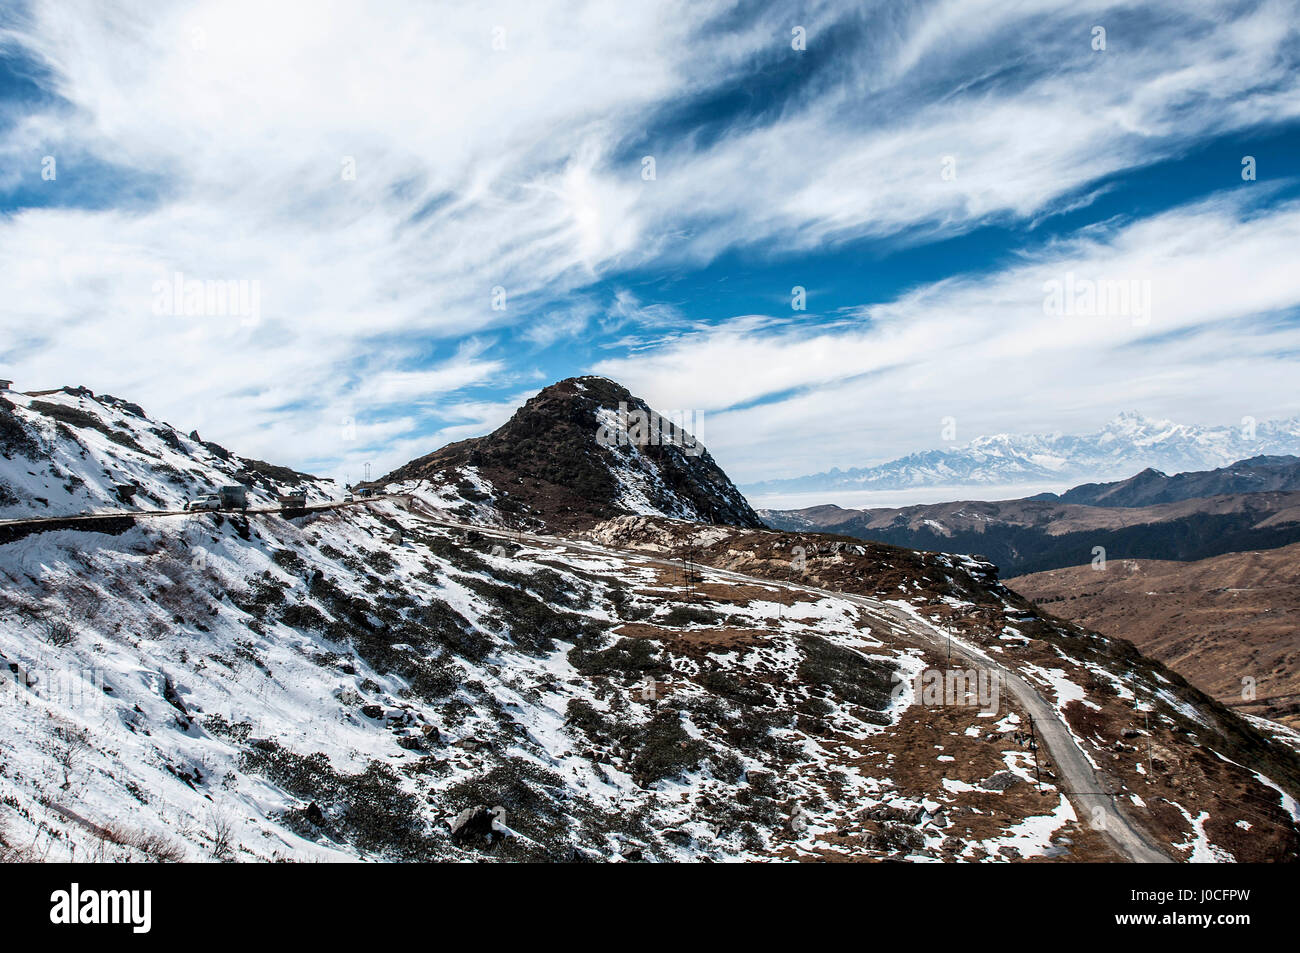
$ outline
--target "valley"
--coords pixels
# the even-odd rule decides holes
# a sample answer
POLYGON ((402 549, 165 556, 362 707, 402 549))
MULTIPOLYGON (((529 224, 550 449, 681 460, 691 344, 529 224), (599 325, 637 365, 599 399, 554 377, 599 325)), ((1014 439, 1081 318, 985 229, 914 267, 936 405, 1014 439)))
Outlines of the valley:
POLYGON ((1296 727, 1300 722, 1300 543, 1271 550, 1256 550, 1189 562, 1158 560, 1118 560, 1099 570, 1088 564, 1007 579, 1007 585, 1054 614, 1132 642, 1141 650, 1179 671, 1199 687, 1243 711, 1296 727))
POLYGON ((1041 613, 982 559, 918 551, 815 532, 765 529, 709 456, 596 441, 603 409, 631 397, 612 382, 586 377, 547 388, 498 433, 440 452, 373 483, 379 497, 351 501, 330 483, 278 467, 251 478, 249 512, 176 513, 181 500, 248 471, 247 461, 183 435, 117 400, 74 389, 40 398, 68 408, 56 413, 7 400, 7 536, 0 537, 0 659, 9 674, 0 702, 11 730, 0 745, 0 844, 15 858, 57 860, 686 860, 1141 861, 1294 859, 1300 851, 1294 792, 1300 790, 1300 755, 1129 645, 1041 613), (936 701, 918 691, 927 672, 1001 686, 994 711, 965 689, 936 701), (286 515, 271 502, 292 486, 309 495, 305 509, 286 515))

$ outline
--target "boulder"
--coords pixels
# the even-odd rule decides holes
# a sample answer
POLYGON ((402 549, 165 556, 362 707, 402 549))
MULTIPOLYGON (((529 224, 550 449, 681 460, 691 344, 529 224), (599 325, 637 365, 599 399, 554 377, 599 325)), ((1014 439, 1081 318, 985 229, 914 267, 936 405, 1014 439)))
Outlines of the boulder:
POLYGON ((980 787, 985 790, 1002 792, 1019 783, 1022 779, 1010 771, 1005 770, 997 772, 980 783, 980 787))
POLYGON ((504 826, 505 808, 500 806, 490 808, 485 805, 479 804, 465 809, 449 822, 452 840, 458 845, 478 841, 483 841, 490 844, 504 836, 510 831, 504 826))

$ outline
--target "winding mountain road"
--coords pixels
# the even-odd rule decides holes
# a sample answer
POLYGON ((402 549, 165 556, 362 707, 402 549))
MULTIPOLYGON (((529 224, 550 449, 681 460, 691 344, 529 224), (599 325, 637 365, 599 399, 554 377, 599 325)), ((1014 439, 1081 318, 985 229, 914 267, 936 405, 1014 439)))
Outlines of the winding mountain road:
MULTIPOLYGON (((1119 809, 1116 795, 1107 793, 1104 780, 1080 746, 1059 711, 1024 679, 978 648, 949 635, 923 619, 872 597, 758 576, 697 564, 700 573, 737 583, 785 589, 844 600, 860 607, 897 638, 942 654, 949 650, 968 662, 997 674, 1004 685, 1033 719, 1039 739, 1045 745, 1061 777, 1063 793, 1069 798, 1080 820, 1098 830, 1125 860, 1137 863, 1172 863, 1174 859, 1119 809)), ((434 524, 505 540, 637 560, 662 567, 679 568, 679 562, 638 549, 617 547, 560 537, 467 524, 425 511, 417 513, 409 498, 404 498, 412 516, 434 524)))
MULTIPOLYGON (((1029 715, 1060 774, 1064 792, 1081 818, 1100 831, 1126 861, 1144 863, 1170 863, 1174 860, 1119 810, 1116 796, 1108 793, 1103 778, 1087 757, 1057 709, 1025 680, 978 648, 953 637, 919 617, 871 597, 700 565, 698 570, 716 578, 751 585, 783 588, 815 595, 843 599, 859 607, 897 638, 941 654, 949 650, 971 663, 996 673, 1029 715)), ((396 499, 413 517, 432 524, 505 540, 634 560, 675 569, 679 563, 644 550, 465 523, 448 518, 405 494, 387 494, 350 501, 337 501, 305 507, 302 512, 323 512, 396 499)), ((166 510, 136 511, 47 516, 0 520, 0 528, 41 530, 41 524, 60 524, 57 528, 106 520, 202 515, 203 511, 166 510)), ((247 508, 246 514, 280 514, 279 505, 247 508)))
MULTIPOLYGON (((229 515, 280 513, 285 509, 279 504, 254 506, 243 509, 201 510, 126 510, 64 515, 45 515, 0 519, 0 527, 17 527, 30 526, 38 528, 43 524, 85 523, 126 518, 154 518, 178 516, 199 516, 213 512, 229 515)), ((377 495, 350 501, 333 501, 297 508, 293 511, 314 512, 368 505, 386 500, 404 498, 399 495, 377 495)))

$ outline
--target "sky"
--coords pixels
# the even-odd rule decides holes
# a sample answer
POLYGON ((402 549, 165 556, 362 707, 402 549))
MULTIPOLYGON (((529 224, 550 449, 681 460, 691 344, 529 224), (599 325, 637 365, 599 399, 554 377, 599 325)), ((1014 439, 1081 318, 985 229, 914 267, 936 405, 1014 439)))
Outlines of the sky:
POLYGON ((1053 3, 607 2, 100 2, 0 0, 0 373, 22 391, 79 384, 142 404, 151 415, 247 455, 353 481, 496 426, 546 383, 583 373, 611 376, 661 410, 688 413, 719 464, 740 484, 876 463, 945 443, 992 432, 1094 431, 1121 410, 1209 425, 1300 414, 1300 9, 1288 2, 1053 3))

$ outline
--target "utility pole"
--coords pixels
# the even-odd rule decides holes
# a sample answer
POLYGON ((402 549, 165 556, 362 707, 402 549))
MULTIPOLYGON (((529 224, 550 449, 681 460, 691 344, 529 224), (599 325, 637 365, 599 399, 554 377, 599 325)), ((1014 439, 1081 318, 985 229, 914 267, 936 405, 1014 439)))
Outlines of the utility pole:
POLYGON ((1028 715, 1031 733, 1030 746, 1034 756, 1036 784, 1036 789, 1041 793, 1041 781, 1037 751, 1036 732, 1032 715, 1028 715))
POLYGON ((1144 722, 1146 733, 1148 761, 1148 776, 1154 783, 1151 748, 1151 738, 1149 726, 1149 713, 1144 711, 1144 722))

